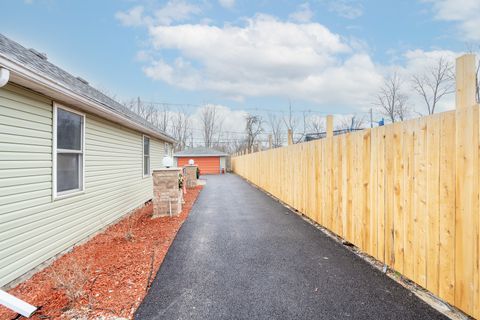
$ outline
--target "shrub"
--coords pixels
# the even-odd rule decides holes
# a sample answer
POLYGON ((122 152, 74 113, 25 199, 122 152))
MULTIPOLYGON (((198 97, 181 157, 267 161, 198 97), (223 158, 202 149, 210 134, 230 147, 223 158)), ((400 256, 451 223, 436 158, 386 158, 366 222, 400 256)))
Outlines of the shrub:
POLYGON ((80 263, 75 259, 70 259, 70 260, 57 267, 52 269, 52 272, 50 276, 53 282, 54 286, 58 289, 63 290, 69 301, 70 307, 73 307, 78 299, 86 296, 84 289, 84 287, 88 280, 87 272, 88 270, 88 265, 85 271, 80 263))
POLYGON ((184 179, 182 174, 180 173, 179 172, 178 181, 178 188, 181 189, 183 188, 184 179))

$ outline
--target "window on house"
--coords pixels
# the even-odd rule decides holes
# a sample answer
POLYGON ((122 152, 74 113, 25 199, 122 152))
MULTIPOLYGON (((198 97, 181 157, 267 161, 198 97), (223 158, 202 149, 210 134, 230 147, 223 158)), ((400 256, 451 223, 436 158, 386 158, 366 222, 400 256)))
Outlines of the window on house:
POLYGON ((150 141, 149 137, 145 136, 143 136, 143 176, 145 177, 150 175, 150 141))
POLYGON ((60 196, 77 192, 78 191, 83 191, 84 187, 84 133, 85 115, 56 106, 54 108, 54 139, 55 143, 54 166, 54 196, 60 196))

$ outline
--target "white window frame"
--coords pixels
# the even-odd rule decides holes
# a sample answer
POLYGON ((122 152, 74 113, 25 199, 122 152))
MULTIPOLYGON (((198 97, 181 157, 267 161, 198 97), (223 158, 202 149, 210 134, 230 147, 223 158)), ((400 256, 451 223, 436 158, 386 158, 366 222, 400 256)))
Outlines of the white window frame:
POLYGON ((85 145, 85 130, 86 118, 85 114, 76 110, 67 107, 58 103, 54 102, 53 105, 53 131, 52 159, 52 196, 53 200, 57 200, 85 193, 85 160, 86 156, 85 145), (57 117, 58 109, 62 109, 66 111, 74 113, 81 116, 83 120, 82 122, 81 147, 81 151, 77 151, 61 149, 61 153, 71 153, 82 154, 82 167, 80 172, 79 170, 79 179, 81 179, 80 188, 75 189, 61 192, 57 192, 57 151, 60 149, 57 149, 57 117))
POLYGON ((147 178, 151 176, 151 140, 150 136, 144 135, 142 135, 142 174, 143 178, 147 178), (144 149, 145 143, 145 138, 148 138, 149 140, 149 153, 148 158, 149 156, 149 161, 148 174, 145 174, 145 147, 144 149))

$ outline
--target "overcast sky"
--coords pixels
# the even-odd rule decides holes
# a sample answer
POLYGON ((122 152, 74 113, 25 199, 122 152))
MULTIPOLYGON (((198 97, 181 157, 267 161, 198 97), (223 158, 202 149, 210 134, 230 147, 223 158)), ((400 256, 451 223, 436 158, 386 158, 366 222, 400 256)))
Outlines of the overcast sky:
MULTIPOLYGON (((168 1, 98 0, 68 1, 44 0, 14 1, 2 1, 1 7, 0 32, 22 44, 48 54, 49 60, 70 72, 88 80, 94 85, 115 95, 120 101, 140 95, 144 100, 183 104, 215 103, 237 111, 255 108, 285 110, 290 100, 296 110, 312 110, 320 114, 364 112, 372 105, 373 98, 385 75, 394 70, 399 70, 407 76, 423 68, 436 57, 444 56, 452 60, 471 46, 480 43, 480 0, 400 0, 396 1, 328 0, 297 1, 275 0, 242 1, 238 0, 168 1)), ((443 101, 442 110, 451 107, 453 96, 443 101)))

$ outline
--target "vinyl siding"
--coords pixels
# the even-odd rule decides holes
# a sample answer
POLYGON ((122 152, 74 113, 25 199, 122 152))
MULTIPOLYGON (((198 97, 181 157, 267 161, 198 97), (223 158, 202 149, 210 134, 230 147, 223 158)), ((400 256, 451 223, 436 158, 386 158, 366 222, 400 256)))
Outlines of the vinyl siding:
MULTIPOLYGON (((140 206, 152 197, 152 177, 142 178, 142 134, 93 115, 86 114, 85 139, 85 192, 68 198, 52 200, 52 101, 45 97, 15 86, 9 85, 0 89, 0 286, 7 284, 48 259, 63 251, 132 210, 140 206)), ((162 163, 164 142, 151 138, 151 169, 160 168, 162 163)))
POLYGON ((164 148, 165 142, 156 140, 150 140, 154 143, 151 144, 151 151, 154 156, 151 159, 151 169, 152 171, 156 169, 161 168, 163 167, 162 162, 163 164, 164 148))

